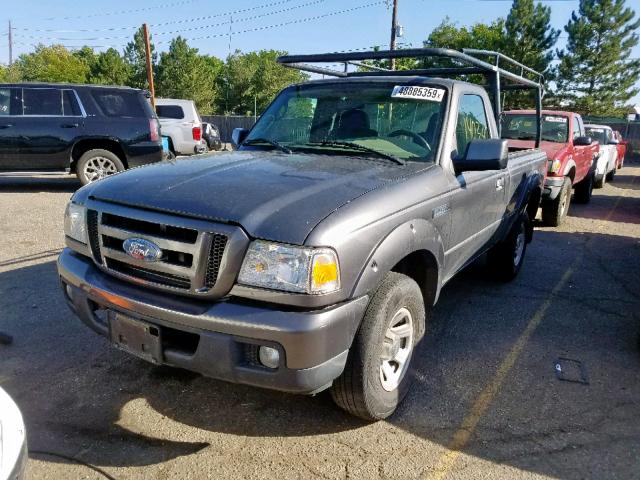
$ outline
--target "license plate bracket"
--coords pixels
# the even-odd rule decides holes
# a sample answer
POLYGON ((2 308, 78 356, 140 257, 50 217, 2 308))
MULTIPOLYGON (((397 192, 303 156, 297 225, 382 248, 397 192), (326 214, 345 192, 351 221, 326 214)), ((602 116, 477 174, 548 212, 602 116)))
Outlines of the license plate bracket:
POLYGON ((110 339, 115 347, 140 358, 155 364, 161 364, 163 356, 162 353, 161 330, 158 326, 118 313, 119 312, 109 311, 109 323, 110 339))

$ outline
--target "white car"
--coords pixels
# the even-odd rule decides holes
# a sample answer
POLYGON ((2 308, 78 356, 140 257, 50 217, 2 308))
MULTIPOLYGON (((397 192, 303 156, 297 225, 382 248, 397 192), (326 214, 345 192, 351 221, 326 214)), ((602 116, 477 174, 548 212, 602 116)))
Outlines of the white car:
POLYGON ((25 469, 27 457, 27 451, 26 432, 21 413, 17 406, 4 390, 0 387, 0 480, 15 480, 24 478, 25 469))
POLYGON ((161 128, 161 135, 169 138, 169 148, 176 155, 191 155, 207 151, 207 145, 202 136, 202 122, 193 100, 157 98, 156 101, 156 112, 160 122, 161 128))
POLYGON ((596 169, 594 175, 594 186, 597 188, 602 188, 607 180, 613 180, 616 170, 617 159, 618 151, 617 146, 618 142, 615 138, 612 129, 607 125, 585 124, 586 135, 590 137, 595 141, 599 142, 599 155, 597 161, 596 169))

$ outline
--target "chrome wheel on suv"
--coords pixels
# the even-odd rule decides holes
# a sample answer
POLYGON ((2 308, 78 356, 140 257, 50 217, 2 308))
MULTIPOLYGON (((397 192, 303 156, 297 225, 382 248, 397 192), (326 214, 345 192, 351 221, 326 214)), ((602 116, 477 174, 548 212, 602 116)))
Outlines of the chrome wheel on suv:
POLYGON ((77 163, 76 170, 77 175, 80 181, 84 185, 99 180, 113 174, 123 171, 125 168, 119 157, 110 151, 101 149, 94 149, 86 152, 81 156, 77 163))

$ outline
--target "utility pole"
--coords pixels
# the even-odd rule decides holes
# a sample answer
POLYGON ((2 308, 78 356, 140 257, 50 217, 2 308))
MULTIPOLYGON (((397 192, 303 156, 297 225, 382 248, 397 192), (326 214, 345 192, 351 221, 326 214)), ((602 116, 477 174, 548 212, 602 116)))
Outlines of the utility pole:
POLYGON ((143 25, 143 30, 145 47, 146 67, 147 77, 151 98, 151 104, 155 112, 155 95, 153 74, 150 41, 149 31, 146 22, 143 25))
POLYGON ((12 27, 11 20, 9 20, 8 23, 8 42, 9 62, 9 66, 13 65, 12 64, 13 58, 13 52, 12 31, 12 27))
MULTIPOLYGON (((396 49, 396 42, 397 20, 397 4, 398 0, 393 0, 392 17, 391 33, 390 48, 392 51, 396 49)), ((395 71, 395 65, 396 63, 395 58, 390 58, 390 69, 395 71)))

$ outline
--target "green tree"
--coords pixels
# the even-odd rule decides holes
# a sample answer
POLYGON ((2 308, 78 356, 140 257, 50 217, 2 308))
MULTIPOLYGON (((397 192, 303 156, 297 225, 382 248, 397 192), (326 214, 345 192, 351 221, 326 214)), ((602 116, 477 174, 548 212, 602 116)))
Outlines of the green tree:
POLYGON ((0 82, 4 82, 8 83, 15 82, 19 82, 21 79, 20 73, 18 69, 15 64, 10 66, 8 65, 4 65, 0 64, 0 82))
POLYGON ((580 0, 578 12, 573 11, 570 20, 565 27, 568 37, 566 48, 557 52, 560 61, 557 82, 559 95, 569 101, 572 107, 584 114, 597 115, 622 115, 627 102, 639 92, 634 85, 640 75, 640 59, 632 59, 632 50, 639 42, 637 31, 640 26, 640 20, 634 20, 635 12, 629 8, 625 8, 625 0, 580 0))
POLYGON ((38 45, 33 53, 26 54, 22 54, 15 63, 15 67, 18 69, 21 78, 25 81, 60 82, 79 83, 85 83, 88 72, 88 66, 83 60, 75 56, 62 45, 54 45, 50 46, 38 45))
POLYGON ((198 49, 189 47, 185 39, 178 37, 172 40, 168 51, 161 54, 157 69, 157 95, 170 98, 181 98, 194 100, 198 109, 201 114, 210 114, 214 112, 216 95, 215 81, 222 68, 222 63, 218 58, 199 55, 198 49))
POLYGON ((534 4, 534 0, 514 0, 505 22, 503 53, 539 72, 547 72, 554 57, 553 48, 561 31, 551 28, 551 8, 540 3, 534 4))
POLYGON ((443 20, 441 24, 430 33, 425 44, 429 47, 448 48, 460 50, 467 48, 494 50, 500 50, 504 43, 504 36, 505 24, 504 20, 500 18, 489 24, 481 23, 477 23, 468 28, 466 27, 459 27, 447 17, 443 20))
POLYGON ((128 85, 131 75, 131 70, 130 66, 116 49, 110 48, 106 51, 98 54, 90 68, 88 79, 89 83, 108 85, 128 85))
MULTIPOLYGON (((144 38, 144 32, 142 26, 135 32, 133 40, 126 45, 124 52, 124 57, 130 68, 130 72, 129 85, 133 87, 142 88, 149 88, 146 71, 146 60, 144 38)), ((155 68, 157 61, 157 55, 150 36, 150 45, 152 66, 155 75, 155 68)))
POLYGON ((279 91, 290 84, 301 82, 309 77, 305 74, 297 70, 288 68, 276 63, 276 58, 287 53, 273 50, 262 50, 254 52, 244 53, 237 51, 228 57, 222 74, 219 78, 218 82, 220 93, 218 100, 218 111, 246 115, 252 114, 254 110, 254 100, 257 105, 257 113, 260 114, 268 105, 279 91))

